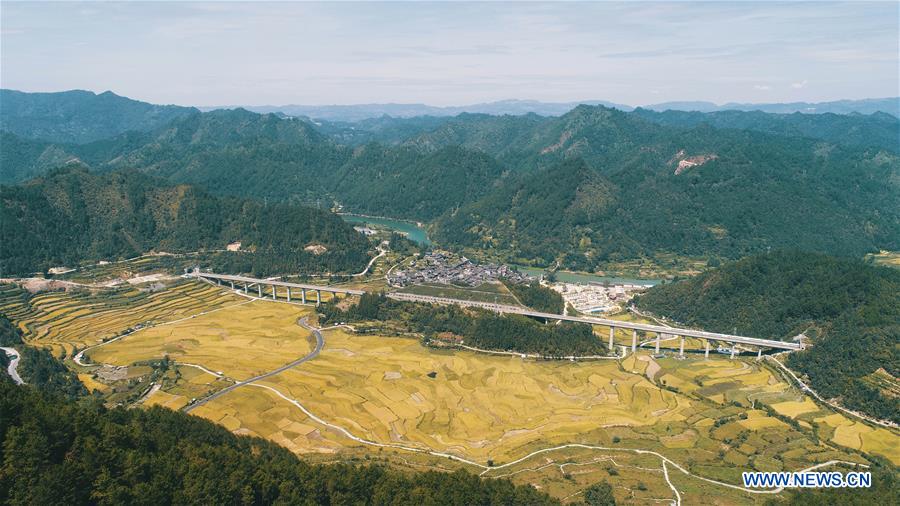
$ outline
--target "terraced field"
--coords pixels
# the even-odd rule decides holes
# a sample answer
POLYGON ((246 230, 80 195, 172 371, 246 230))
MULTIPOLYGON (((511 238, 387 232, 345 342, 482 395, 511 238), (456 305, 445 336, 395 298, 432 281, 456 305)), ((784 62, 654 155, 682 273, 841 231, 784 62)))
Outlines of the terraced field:
POLYGON ((165 289, 156 291, 129 286, 104 289, 77 289, 55 292, 45 292, 32 295, 14 284, 0 285, 0 312, 13 319, 23 331, 25 340, 33 345, 51 348, 56 355, 72 356, 74 347, 80 349, 102 342, 138 325, 150 325, 178 319, 245 300, 205 284, 192 281, 180 281, 165 289))
POLYGON ((241 298, 241 302, 223 311, 213 312, 170 325, 163 325, 146 329, 120 340, 89 351, 92 362, 125 365, 165 357, 180 363, 198 364, 214 372, 222 372, 231 379, 242 380, 269 371, 311 352, 310 332, 297 325, 298 318, 311 315, 312 309, 291 304, 249 300, 241 298))
MULTIPOLYGON (((645 350, 624 359, 577 362, 544 361, 426 348, 415 339, 355 334, 343 328, 324 330, 326 346, 319 356, 294 369, 228 393, 192 411, 238 433, 260 435, 315 459, 370 458, 413 468, 468 468, 538 486, 572 502, 587 485, 604 478, 614 484, 618 498, 635 503, 671 501, 677 492, 687 505, 715 497, 722 504, 756 504, 765 498, 700 479, 739 484, 742 470, 796 470, 833 459, 864 463, 864 458, 847 448, 898 459, 898 434, 856 422, 818 405, 791 386, 763 361, 730 360, 722 355, 654 358, 645 350), (469 463, 438 456, 445 452, 469 463), (692 474, 675 470, 672 461, 692 474), (664 468, 662 455, 671 462, 664 468)), ((0 310, 12 317, 31 343, 67 351, 98 343, 140 323, 158 324, 86 352, 94 362, 129 367, 130 374, 165 356, 176 362, 158 380, 160 388, 142 402, 177 409, 226 385, 278 367, 310 352, 310 333, 296 324, 298 317, 314 318, 313 308, 265 300, 254 301, 201 282, 185 280, 160 293, 126 289, 45 293, 29 297, 19 288, 4 286, 0 292, 0 310)), ((83 371, 88 386, 105 394, 109 387, 83 371)), ((616 335, 616 341, 630 346, 631 335, 616 335)))

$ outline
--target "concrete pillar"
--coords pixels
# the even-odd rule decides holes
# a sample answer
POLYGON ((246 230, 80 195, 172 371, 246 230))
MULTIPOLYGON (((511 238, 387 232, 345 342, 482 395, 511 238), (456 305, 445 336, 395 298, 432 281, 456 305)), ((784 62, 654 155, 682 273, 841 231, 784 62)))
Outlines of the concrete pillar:
POLYGON ((614 336, 615 328, 610 326, 609 331, 609 350, 614 353, 614 336))
POLYGON ((245 294, 248 293, 248 284, 246 283, 244 283, 244 290, 245 294))
POLYGON ((258 284, 258 295, 261 299, 262 295, 262 289, 261 284, 258 284))
POLYGON ((761 360, 761 355, 762 351, 760 347, 758 350, 757 361, 761 360))
POLYGON ((633 329, 632 336, 632 353, 636 353, 637 343, 637 333, 635 329, 633 329))
POLYGON ((685 340, 684 336, 680 336, 680 347, 679 354, 681 358, 684 358, 684 350, 685 340))
POLYGON ((232 281, 231 280, 230 285, 232 290, 234 290, 234 282, 232 281))
POLYGON ((289 285, 287 288, 287 301, 290 302, 291 300, 291 288, 289 285))
POLYGON ((705 340, 705 358, 708 359, 710 350, 710 342, 707 338, 707 340, 705 340))
POLYGON ((736 351, 736 346, 733 342, 732 345, 731 350, 731 354, 730 358, 732 359, 735 357, 736 351))
POLYGON ((655 344, 655 354, 659 355, 660 351, 661 338, 662 334, 661 333, 657 333, 655 344))
POLYGON ((272 291, 272 299, 274 300, 276 299, 277 291, 276 285, 272 284, 274 285, 271 285, 272 291))
POLYGON ((217 285, 221 286, 221 279, 216 278, 217 285))
POLYGON ((321 290, 316 290, 317 295, 316 306, 319 306, 321 303, 321 290))
POLYGON ((302 304, 306 304, 306 291, 305 289, 301 289, 301 300, 302 304))

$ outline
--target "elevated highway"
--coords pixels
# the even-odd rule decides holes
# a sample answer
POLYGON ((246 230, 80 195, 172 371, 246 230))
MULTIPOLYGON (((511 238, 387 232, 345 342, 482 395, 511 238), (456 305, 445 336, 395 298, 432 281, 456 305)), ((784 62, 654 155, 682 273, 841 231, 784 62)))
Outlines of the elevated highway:
MULTIPOLYGON (((632 353, 637 347, 637 332, 657 334, 656 352, 659 352, 659 342, 666 336, 681 336, 680 352, 683 356, 685 336, 705 340, 706 344, 706 352, 708 356, 711 341, 716 341, 751 346, 761 351, 764 348, 788 350, 802 350, 802 343, 789 342, 679 328, 590 317, 562 315, 537 311, 522 307, 484 302, 394 292, 386 295, 395 300, 441 304, 452 304, 469 307, 477 307, 501 313, 518 314, 534 317, 584 323, 609 327, 610 331, 610 348, 612 348, 614 329, 632 329, 632 353)), ((730 353, 734 356, 735 350, 733 345, 730 353)))
POLYGON ((272 300, 278 298, 278 287, 284 288, 287 301, 292 301, 293 290, 300 290, 300 301, 306 304, 308 292, 316 294, 316 305, 320 304, 322 292, 334 294, 355 295, 362 295, 365 291, 339 287, 316 285, 261 279, 243 276, 211 273, 207 272, 193 271, 189 276, 215 281, 220 284, 227 281, 234 290, 235 284, 243 285, 243 291, 248 294, 250 287, 255 287, 259 297, 263 297, 263 287, 269 287, 272 300))
MULTIPOLYGON (((573 316, 542 312, 522 307, 485 302, 430 296, 397 292, 391 292, 386 296, 395 300, 480 308, 503 314, 517 314, 544 319, 576 322, 609 327, 609 348, 613 350, 615 329, 632 330, 631 351, 636 351, 638 343, 638 332, 646 334, 655 334, 656 340, 655 347, 658 354, 661 341, 670 337, 680 337, 679 355, 683 356, 686 337, 705 340, 705 353, 708 357, 711 341, 728 343, 733 346, 728 350, 732 357, 737 353, 737 345, 742 345, 757 350, 760 357, 763 349, 774 349, 794 351, 804 348, 802 343, 781 341, 697 330, 582 316, 573 316)), ((245 293, 252 287, 256 288, 259 298, 264 296, 263 287, 269 287, 272 299, 278 299, 278 287, 283 288, 288 301, 292 301, 292 290, 300 290, 300 301, 306 304, 308 291, 316 294, 315 303, 320 305, 322 292, 333 294, 356 295, 365 294, 363 290, 331 286, 316 285, 261 279, 243 276, 194 271, 189 275, 202 279, 229 283, 232 289, 241 284, 245 293)))

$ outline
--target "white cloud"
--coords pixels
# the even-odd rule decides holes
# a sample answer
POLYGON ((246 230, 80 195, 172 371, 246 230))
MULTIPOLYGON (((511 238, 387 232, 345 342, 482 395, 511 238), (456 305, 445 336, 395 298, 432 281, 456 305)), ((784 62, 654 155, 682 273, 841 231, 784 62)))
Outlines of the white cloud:
POLYGON ((796 82, 791 84, 791 87, 795 89, 800 89, 805 88, 808 83, 808 80, 802 80, 804 81, 796 82))
POLYGON ((754 85, 754 89, 762 91, 768 91, 772 89, 773 88, 769 85, 764 85, 756 84, 758 85, 754 85))

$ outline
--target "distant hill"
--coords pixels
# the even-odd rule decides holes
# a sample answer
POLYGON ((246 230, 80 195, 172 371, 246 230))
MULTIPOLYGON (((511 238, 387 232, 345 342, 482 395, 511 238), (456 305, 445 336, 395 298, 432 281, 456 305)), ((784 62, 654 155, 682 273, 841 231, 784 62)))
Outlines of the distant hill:
POLYGON ((76 90, 54 93, 27 93, 3 88, 0 92, 0 129, 30 139, 37 139, 59 143, 73 143, 80 144, 107 138, 129 131, 149 131, 197 110, 192 108, 169 105, 164 106, 146 103, 119 96, 109 91, 99 94, 87 91, 76 90))
POLYGON ((876 112, 869 115, 824 113, 820 114, 802 114, 798 112, 790 114, 775 114, 756 111, 747 112, 734 110, 704 113, 668 110, 663 113, 639 108, 631 114, 664 125, 691 128, 705 123, 716 128, 750 130, 794 137, 807 137, 850 146, 877 147, 900 153, 900 119, 887 113, 876 112))
POLYGON ((806 351, 791 354, 789 364, 807 375, 813 387, 827 398, 840 397, 848 407, 864 411, 880 418, 900 421, 900 401, 896 396, 900 369, 900 270, 868 265, 860 261, 799 252, 774 252, 743 259, 684 281, 654 287, 636 299, 637 306, 685 324, 698 326, 711 331, 732 332, 766 338, 785 340, 806 331, 813 345, 806 351), (890 375, 894 378, 894 393, 880 388, 890 375), (889 376, 881 376, 882 368, 889 376))
POLYGON ((0 269, 4 274, 42 271, 55 266, 72 266, 83 260, 106 260, 131 257, 151 251, 184 252, 205 249, 224 249, 227 244, 239 240, 243 249, 253 251, 252 255, 235 253, 230 260, 234 266, 245 265, 239 270, 259 273, 324 271, 343 272, 361 270, 368 259, 369 242, 336 215, 310 208, 286 204, 268 205, 243 199, 214 197, 190 185, 172 186, 137 172, 118 172, 102 175, 91 173, 79 166, 73 166, 18 186, 0 186, 0 220, 3 224, 0 234, 0 269), (303 248, 312 245, 323 245, 327 252, 317 256, 303 248))
MULTIPOLYGON (((455 116, 463 113, 497 115, 523 115, 532 113, 544 116, 560 116, 580 105, 599 105, 627 112, 636 108, 629 105, 599 100, 591 100, 564 102, 544 102, 532 100, 517 100, 516 99, 460 106, 432 106, 424 104, 396 104, 310 105, 220 106, 199 108, 205 111, 240 107, 258 113, 277 113, 289 116, 303 117, 334 122, 355 122, 387 116, 394 118, 408 118, 424 116, 440 117, 455 116)), ((641 106, 645 109, 657 111, 669 110, 707 112, 734 110, 788 114, 796 112, 811 114, 833 113, 838 114, 870 114, 881 112, 900 117, 900 97, 873 99, 847 100, 813 103, 802 102, 784 103, 728 103, 720 105, 711 102, 695 101, 667 102, 641 106)))
POLYGON ((871 114, 879 112, 890 114, 896 117, 900 117, 900 97, 889 97, 857 100, 843 100, 813 103, 803 102, 781 103, 728 103, 720 105, 710 102, 697 101, 691 102, 668 102, 641 106, 645 109, 660 111, 672 110, 683 111, 709 112, 734 110, 745 111, 758 111, 771 113, 788 114, 797 112, 809 114, 821 114, 825 113, 846 114, 856 113, 865 114, 871 114))
MULTIPOLYGON (((500 101, 460 106, 433 106, 422 104, 396 104, 392 103, 382 104, 330 105, 315 106, 311 105, 257 106, 239 106, 251 111, 261 113, 279 113, 291 116, 308 117, 314 119, 341 122, 354 122, 386 116, 397 118, 409 118, 423 116, 444 117, 467 113, 497 115, 521 115, 532 113, 548 116, 562 115, 580 104, 595 105, 602 105, 623 110, 632 110, 631 106, 604 101, 593 100, 570 102, 543 102, 531 100, 504 100, 500 101)), ((237 106, 221 106, 219 107, 202 107, 204 111, 235 108, 237 106)))

